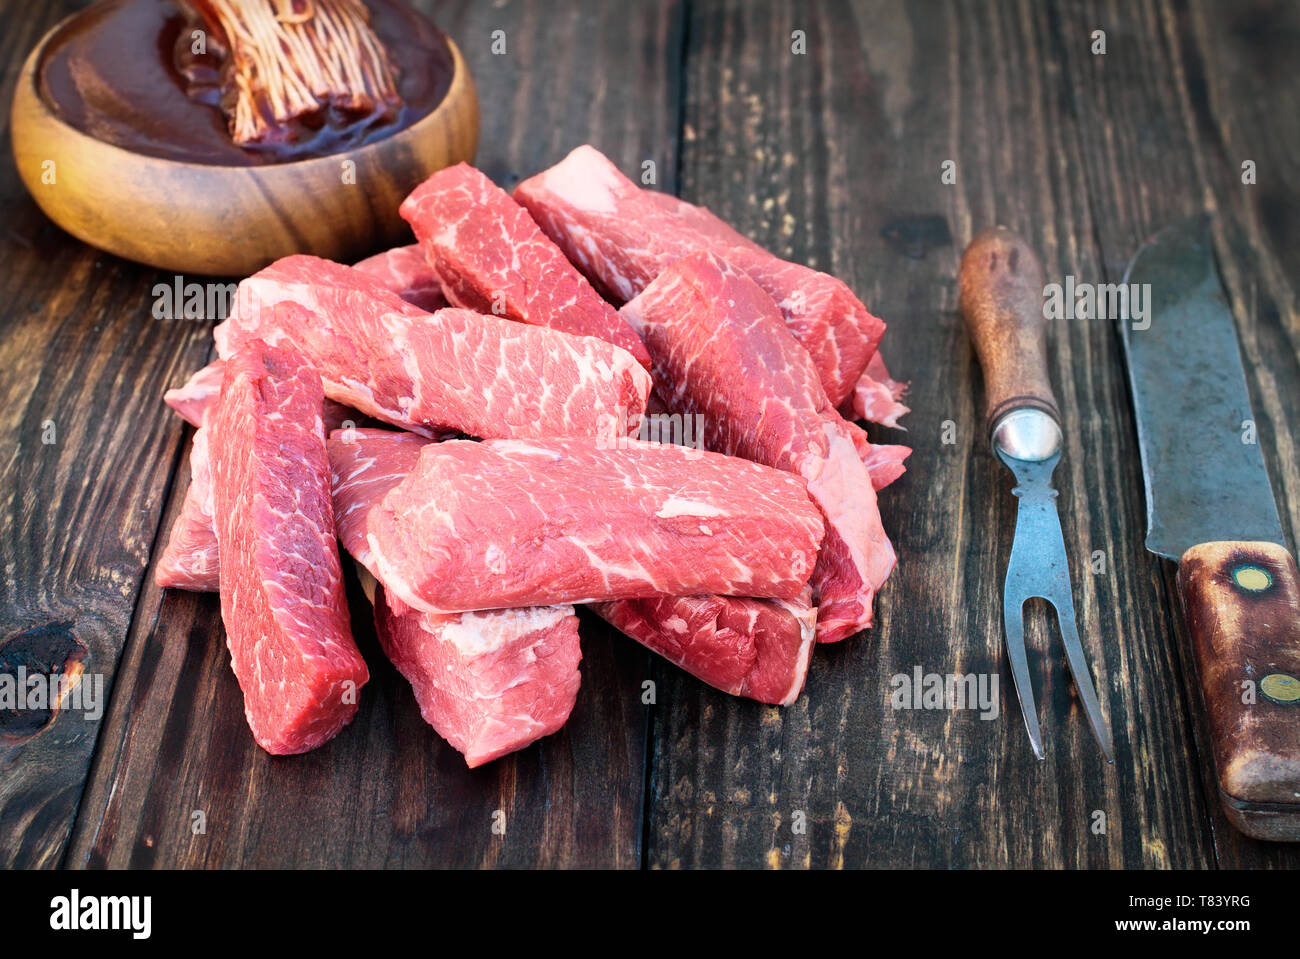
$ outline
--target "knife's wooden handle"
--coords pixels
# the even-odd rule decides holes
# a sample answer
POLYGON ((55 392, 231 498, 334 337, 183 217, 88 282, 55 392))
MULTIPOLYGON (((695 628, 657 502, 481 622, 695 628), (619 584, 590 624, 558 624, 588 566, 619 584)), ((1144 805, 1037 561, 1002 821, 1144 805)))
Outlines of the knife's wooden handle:
POLYGON ((1001 226, 977 234, 963 254, 959 275, 959 304, 983 371, 985 386, 985 428, 990 433, 999 418, 1017 408, 1043 409, 1059 424, 1060 412, 1048 376, 1044 306, 1044 271, 1036 254, 1017 234, 1001 226))
POLYGON ((1267 542, 1215 542, 1191 547, 1180 560, 1178 586, 1192 637, 1209 724, 1223 804, 1229 819, 1246 834, 1259 839, 1300 841, 1300 578, 1294 558, 1282 547, 1267 542))

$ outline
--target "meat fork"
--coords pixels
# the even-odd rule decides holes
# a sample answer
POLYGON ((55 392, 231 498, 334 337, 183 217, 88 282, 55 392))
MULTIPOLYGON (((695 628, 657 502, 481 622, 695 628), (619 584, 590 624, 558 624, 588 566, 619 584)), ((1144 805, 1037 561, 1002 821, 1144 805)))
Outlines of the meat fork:
POLYGON ((1010 230, 999 227, 976 236, 963 255, 960 270, 960 307, 984 372, 986 392, 986 423, 995 453, 1015 476, 1018 507, 1015 537, 1003 589, 1003 616, 1008 660, 1033 751, 1040 760, 1044 758, 1039 723, 1029 671, 1024 634, 1023 605, 1031 598, 1043 598, 1056 610, 1067 661, 1088 722, 1108 762, 1114 762, 1112 739, 1103 718, 1078 633, 1068 564, 1051 477, 1061 455, 1063 442, 1059 410, 1047 375, 1043 270, 1033 250, 1010 230))

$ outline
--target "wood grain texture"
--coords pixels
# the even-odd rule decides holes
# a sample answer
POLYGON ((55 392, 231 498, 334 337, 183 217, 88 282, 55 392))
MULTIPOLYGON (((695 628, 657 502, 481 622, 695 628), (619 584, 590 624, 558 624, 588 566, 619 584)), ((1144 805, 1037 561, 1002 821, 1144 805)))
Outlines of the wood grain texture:
MULTIPOLYGON (((1261 444, 1286 532, 1294 544, 1300 525, 1300 462, 1294 429, 1300 415, 1300 328, 1296 312, 1297 222, 1294 218, 1300 131, 1292 121, 1300 101, 1300 78, 1280 67, 1300 39, 1300 10, 1286 3, 1180 3, 1147 1, 1117 13, 1108 7, 1071 5, 1053 12, 1048 24, 1056 37, 1094 30, 1102 19, 1110 22, 1108 54, 1093 56, 1087 46, 1061 44, 1064 70, 1077 80, 1069 102, 1091 139, 1082 157, 1104 280, 1117 283, 1138 244, 1159 228, 1204 209, 1213 210, 1216 254, 1237 324, 1261 444), (1267 174, 1253 186, 1242 182, 1242 163, 1250 159, 1267 174)), ((1175 611, 1175 624, 1151 623, 1147 641, 1169 645, 1176 655, 1190 727, 1197 745, 1199 786, 1209 813, 1214 856, 1223 867, 1296 867, 1297 850, 1248 840, 1228 824, 1218 804, 1210 738, 1197 704, 1199 690, 1190 640, 1176 598, 1174 566, 1137 555, 1162 608, 1175 611)), ((1115 428, 1133 430, 1127 415, 1115 428)))
MULTIPOLYGON (((1016 517, 1009 476, 989 453, 980 418, 981 375, 957 311, 957 259, 970 236, 999 222, 1017 230, 1043 258, 1048 278, 1117 283, 1137 243, 1161 226, 1206 207, 1216 211, 1216 250, 1241 334, 1260 436, 1288 535, 1300 530, 1300 325, 1296 313, 1300 77, 1290 68, 1300 37, 1300 8, 1284 3, 877 0, 420 3, 455 38, 473 70, 484 109, 479 164, 505 188, 590 141, 636 178, 654 161, 655 186, 705 204, 778 253, 839 275, 891 324, 883 349, 896 378, 910 381, 908 433, 874 429, 876 439, 914 445, 907 475, 880 495, 885 524, 899 551, 899 569, 879 599, 876 629, 816 654, 805 695, 787 710, 729 698, 650 656, 591 617, 583 617, 583 689, 565 731, 515 756, 474 772, 421 721, 410 689, 380 655, 360 596, 353 614, 372 675, 357 718, 334 742, 311 755, 273 760, 250 742, 213 597, 157 590, 146 570, 184 496, 188 433, 157 399, 207 358, 208 325, 150 318, 154 272, 93 252, 48 223, 25 193, 7 156, 0 160, 6 270, 0 276, 0 562, 0 638, 45 626, 50 650, 70 635, 88 646, 87 668, 115 681, 102 726, 62 714, 33 738, 0 746, 0 864, 50 866, 852 866, 1297 867, 1300 849, 1248 840, 1221 813, 1187 631, 1178 612, 1172 568, 1143 550, 1145 516, 1132 415, 1116 334, 1102 321, 1065 321, 1051 332, 1050 364, 1067 444, 1056 478, 1080 628, 1119 757, 1107 768, 1080 712, 1044 605, 1028 606, 1026 634, 1048 759, 1033 760, 1003 657, 999 593, 1016 517), (1001 714, 986 722, 976 710, 891 708, 892 676, 924 672, 998 676, 1001 714), (1106 29, 1107 53, 1091 53, 1093 30, 1106 29), (654 680, 657 705, 641 705, 643 681, 654 680), (57 443, 41 445, 44 420, 55 420, 57 443), (1256 163, 1257 183, 1241 183, 1242 161, 1256 163), (490 52, 499 29, 507 52, 490 52)), ((4 104, 24 55, 49 25, 80 4, 0 1, 4 104)))
MULTIPOLYGON (((0 443, 5 451, 0 466, 0 643, 31 629, 55 624, 80 647, 84 682, 99 677, 108 695, 154 539, 183 433, 153 397, 204 356, 206 330, 185 321, 158 321, 151 316, 153 274, 69 241, 38 210, 22 188, 7 150, 0 163, 6 224, 0 299, 4 304, 0 352, 0 443)), ((0 858, 5 867, 58 864, 70 831, 100 724, 86 713, 64 710, 34 734, 0 745, 0 858)), ((68 12, 65 4, 52 3, 6 13, 0 58, 8 65, 0 100, 8 103, 23 52, 52 23, 68 12)))
MULTIPOLYGON (((1014 228, 1043 256, 1048 277, 1103 278, 1091 197, 1123 191, 1083 159, 1098 150, 1098 131, 1084 124, 1077 106, 1095 80, 1079 81, 1098 11, 1073 7, 1068 24, 1055 4, 824 3, 790 5, 712 4, 694 6, 690 29, 682 195, 706 204, 772 249, 839 274, 892 324, 882 348, 896 377, 912 381, 907 441, 916 447, 907 476, 881 494, 882 514, 899 552, 899 569, 879 598, 879 627, 832 650, 817 650, 805 698, 783 713, 709 697, 684 682, 669 687, 656 736, 648 859, 652 865, 1204 866, 1213 863, 1209 813, 1192 739, 1192 725, 1161 567, 1142 551, 1143 508, 1137 454, 1115 336, 1103 323, 1072 323, 1055 330, 1051 364, 1066 435, 1065 458, 1056 475, 1081 631, 1121 760, 1106 768, 1081 715, 1043 605, 1032 606, 1027 637, 1045 732, 1046 762, 1032 759, 1003 659, 999 592, 1015 522, 1008 478, 986 452, 976 405, 980 379, 955 312, 957 253, 974 232, 997 223, 1014 228), (997 674, 1004 713, 988 723, 975 711, 892 709, 890 679, 919 667, 926 673, 997 674), (805 31, 807 53, 791 53, 794 30, 805 31), (949 159, 957 182, 940 179, 949 159)), ((1145 28, 1109 6, 1104 17, 1121 37, 1145 28)), ((1142 68, 1162 75, 1160 40, 1142 49, 1142 68)), ((1137 130, 1162 122, 1149 114, 1126 119, 1137 130)), ((1160 191, 1180 189, 1166 173, 1160 191)))
MULTIPOLYGON (((583 682, 574 711, 563 731, 521 752, 474 771, 422 721, 409 686, 386 661, 374 638, 370 609, 354 588, 353 627, 372 674, 356 719, 332 743, 303 757, 272 759, 254 744, 244 723, 240 692, 229 667, 216 597, 160 591, 150 583, 142 596, 124 662, 125 678, 114 700, 67 863, 74 866, 636 867, 640 865, 647 715, 639 693, 650 667, 648 654, 590 615, 583 618, 583 682), (207 832, 194 834, 200 811, 207 832)), ((631 171, 647 156, 674 170, 679 12, 674 5, 644 4, 629 13, 597 2, 570 5, 558 17, 541 4, 436 4, 428 12, 458 42, 474 74, 485 107, 479 165, 505 187, 560 158, 577 143, 593 140, 631 171), (591 69, 559 73, 539 65, 567 62, 581 53, 594 59, 591 69), (505 54, 491 53, 494 30, 504 30, 505 54)), ((174 512, 189 478, 182 476, 171 499, 174 512)))

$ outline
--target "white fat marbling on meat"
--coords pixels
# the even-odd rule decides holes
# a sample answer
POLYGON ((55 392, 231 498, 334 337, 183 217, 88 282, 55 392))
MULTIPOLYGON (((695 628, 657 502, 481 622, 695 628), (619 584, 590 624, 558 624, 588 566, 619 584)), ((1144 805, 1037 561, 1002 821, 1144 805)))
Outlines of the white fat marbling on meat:
POLYGON ((439 617, 439 630, 443 638, 454 645, 463 656, 476 656, 495 651, 516 640, 522 634, 551 627, 572 613, 572 606, 527 607, 465 613, 448 621, 439 617))
POLYGON ((668 497, 655 515, 661 518, 668 518, 684 516, 699 517, 716 517, 726 515, 723 510, 712 504, 689 500, 676 497, 668 497))
POLYGON ((617 212, 617 193, 620 185, 617 179, 609 176, 603 167, 595 165, 583 168, 567 164, 560 164, 546 173, 541 181, 561 201, 594 213, 613 214, 617 212))

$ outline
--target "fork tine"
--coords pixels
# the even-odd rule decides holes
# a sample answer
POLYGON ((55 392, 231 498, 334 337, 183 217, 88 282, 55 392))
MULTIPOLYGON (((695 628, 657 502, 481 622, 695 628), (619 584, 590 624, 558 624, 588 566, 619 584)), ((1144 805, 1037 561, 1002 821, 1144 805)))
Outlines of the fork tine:
POLYGON ((1003 608, 1006 650, 1022 713, 1034 753, 1040 761, 1044 756, 1032 684, 1030 680, 1023 626, 1023 599, 1016 600, 1008 592, 1004 592, 1003 608))
POLYGON ((1072 597, 1065 597, 1062 603, 1051 602, 1057 613, 1068 664, 1077 690, 1090 726, 1108 762, 1114 764, 1114 753, 1110 730, 1103 720, 1098 700, 1078 634, 1072 597))

